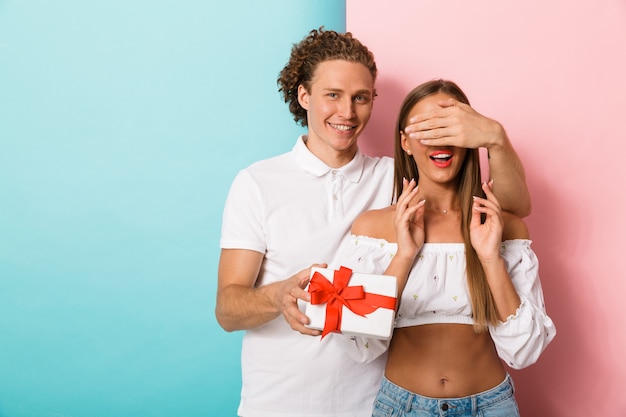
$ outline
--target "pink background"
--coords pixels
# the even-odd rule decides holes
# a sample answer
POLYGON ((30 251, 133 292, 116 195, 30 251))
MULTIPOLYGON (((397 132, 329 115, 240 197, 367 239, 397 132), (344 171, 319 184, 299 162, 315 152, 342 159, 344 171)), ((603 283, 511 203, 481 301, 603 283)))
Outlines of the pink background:
POLYGON ((392 155, 393 124, 402 98, 415 85, 433 78, 450 78, 462 86, 476 111, 502 122, 525 165, 533 202, 533 213, 527 218, 535 250, 541 260, 541 274, 548 311, 557 326, 558 335, 536 365, 521 371, 512 371, 522 416, 626 416, 626 285, 622 262, 626 258, 624 236, 626 229, 624 186, 626 166, 626 2, 619 0, 538 1, 512 2, 481 1, 347 0, 347 29, 374 51, 380 71, 374 114, 360 145, 366 153, 392 155))

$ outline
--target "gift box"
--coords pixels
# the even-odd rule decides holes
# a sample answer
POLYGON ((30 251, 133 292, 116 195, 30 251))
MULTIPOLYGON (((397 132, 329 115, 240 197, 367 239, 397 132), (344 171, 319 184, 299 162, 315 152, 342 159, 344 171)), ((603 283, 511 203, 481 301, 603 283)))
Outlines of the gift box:
POLYGON ((305 313, 310 320, 308 328, 322 330, 322 338, 331 332, 342 333, 348 335, 370 337, 380 339, 390 339, 394 328, 395 309, 397 300, 397 280, 395 276, 356 273, 352 273, 351 269, 342 267, 338 270, 327 269, 314 267, 311 271, 311 279, 307 290, 311 293, 311 302, 306 304, 305 313))

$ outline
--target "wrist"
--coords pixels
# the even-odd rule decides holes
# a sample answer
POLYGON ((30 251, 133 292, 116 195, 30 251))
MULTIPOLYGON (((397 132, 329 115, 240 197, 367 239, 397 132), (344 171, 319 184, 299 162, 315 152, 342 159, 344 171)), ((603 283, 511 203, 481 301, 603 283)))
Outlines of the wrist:
POLYGON ((282 289, 282 282, 280 281, 257 287, 256 290, 261 298, 262 296, 264 303, 271 313, 276 314, 280 314, 281 312, 280 306, 282 298, 281 299, 282 289))
POLYGON ((480 257, 479 255, 479 260, 486 274, 492 271, 497 271, 503 269, 507 269, 504 260, 499 253, 493 256, 485 257, 480 257))
POLYGON ((500 123, 494 120, 490 120, 491 125, 488 131, 490 132, 490 139, 485 147, 491 152, 498 152, 511 146, 508 137, 504 128, 500 123))
POLYGON ((404 251, 400 250, 395 254, 393 258, 395 262, 401 262, 411 264, 413 263, 416 257, 419 252, 419 249, 418 249, 414 251, 404 251))

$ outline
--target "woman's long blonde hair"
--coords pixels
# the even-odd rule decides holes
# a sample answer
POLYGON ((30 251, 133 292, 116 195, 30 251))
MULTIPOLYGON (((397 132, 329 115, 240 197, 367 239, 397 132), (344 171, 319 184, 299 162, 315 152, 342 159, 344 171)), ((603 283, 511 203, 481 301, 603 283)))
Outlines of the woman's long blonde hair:
MULTIPOLYGON (((482 267, 475 251, 471 244, 469 228, 472 215, 473 196, 484 196, 481 186, 481 180, 478 149, 468 149, 457 179, 457 198, 462 211, 461 222, 461 230, 465 246, 466 267, 467 279, 472 307, 475 332, 486 331, 488 325, 497 323, 497 315, 494 301, 482 267)), ((402 178, 414 179, 419 183, 419 175, 417 166, 414 158, 406 153, 402 147, 401 133, 405 129, 411 109, 420 101, 426 97, 438 93, 443 93, 452 97, 459 101, 469 105, 469 100, 463 91, 452 81, 439 79, 423 83, 411 91, 405 98, 401 106, 395 129, 394 201, 402 193, 402 178)))

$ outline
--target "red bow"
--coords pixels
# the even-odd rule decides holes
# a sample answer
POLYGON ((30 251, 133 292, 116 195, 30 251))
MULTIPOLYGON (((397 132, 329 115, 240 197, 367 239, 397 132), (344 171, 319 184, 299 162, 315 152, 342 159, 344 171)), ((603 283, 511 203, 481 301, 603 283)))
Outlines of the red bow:
POLYGON ((396 298, 376 294, 366 293, 361 285, 348 287, 348 282, 352 274, 352 270, 348 268, 341 266, 339 270, 334 271, 333 282, 328 281, 321 273, 315 272, 310 282, 308 290, 311 294, 311 305, 327 303, 326 310, 326 318, 322 334, 322 338, 331 332, 340 332, 343 306, 345 305, 349 310, 360 316, 365 317, 365 315, 373 312, 379 308, 395 309, 396 303, 396 298))

